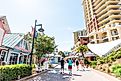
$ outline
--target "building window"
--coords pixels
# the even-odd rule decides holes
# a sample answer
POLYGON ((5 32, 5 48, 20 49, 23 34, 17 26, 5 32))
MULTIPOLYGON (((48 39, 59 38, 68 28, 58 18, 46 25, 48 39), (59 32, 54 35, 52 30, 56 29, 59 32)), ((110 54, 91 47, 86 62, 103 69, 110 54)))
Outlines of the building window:
POLYGON ((119 25, 121 25, 121 22, 119 22, 119 25))
POLYGON ((112 36, 117 35, 118 35, 117 29, 113 29, 115 30, 111 30, 111 34, 112 36))
POLYGON ((26 64, 27 62, 27 56, 24 55, 24 59, 23 63, 26 64))
POLYGON ((5 61, 5 57, 6 53, 5 51, 2 51, 0 58, 1 57, 0 59, 3 61, 5 61))
POLYGON ((85 41, 87 41, 87 39, 82 39, 85 41))
POLYGON ((112 40, 116 40, 119 39, 119 36, 115 37, 112 37, 112 40))
POLYGON ((10 57, 9 64, 17 64, 18 55, 17 54, 13 54, 13 52, 10 57))
POLYGON ((104 39, 103 42, 108 42, 109 41, 108 38, 106 39, 104 39))

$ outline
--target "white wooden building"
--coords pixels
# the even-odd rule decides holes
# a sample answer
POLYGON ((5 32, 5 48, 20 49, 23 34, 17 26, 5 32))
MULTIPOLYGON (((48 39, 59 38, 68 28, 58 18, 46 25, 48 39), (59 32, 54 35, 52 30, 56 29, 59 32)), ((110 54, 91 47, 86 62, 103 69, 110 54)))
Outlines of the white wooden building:
POLYGON ((0 56, 1 60, 7 63, 8 64, 15 64, 26 63, 26 64, 30 62, 30 46, 31 46, 29 42, 24 39, 24 34, 16 33, 11 33, 9 34, 5 34, 3 41, 2 46, 4 49, 1 50, 1 52, 0 56))

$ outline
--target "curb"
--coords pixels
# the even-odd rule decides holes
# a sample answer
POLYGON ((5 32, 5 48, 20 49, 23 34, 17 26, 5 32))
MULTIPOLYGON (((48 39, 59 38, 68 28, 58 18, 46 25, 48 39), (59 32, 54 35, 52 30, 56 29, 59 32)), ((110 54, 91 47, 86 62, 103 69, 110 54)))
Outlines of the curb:
POLYGON ((43 71, 42 71, 39 73, 34 74, 20 79, 18 80, 13 80, 16 81, 26 81, 26 80, 37 76, 42 74, 43 73, 47 72, 49 70, 45 70, 43 71))
MULTIPOLYGON (((43 73, 47 73, 45 72, 49 71, 49 69, 47 70, 43 70, 39 73, 34 74, 20 79, 18 80, 13 80, 16 81, 26 81, 26 80, 37 76, 42 74, 43 73)), ((53 69, 58 66, 57 64, 54 68, 53 66, 53 69)))
POLYGON ((105 73, 94 69, 90 68, 90 70, 94 71, 94 72, 103 76, 109 80, 109 81, 121 81, 121 80, 119 80, 119 79, 115 77, 105 73))

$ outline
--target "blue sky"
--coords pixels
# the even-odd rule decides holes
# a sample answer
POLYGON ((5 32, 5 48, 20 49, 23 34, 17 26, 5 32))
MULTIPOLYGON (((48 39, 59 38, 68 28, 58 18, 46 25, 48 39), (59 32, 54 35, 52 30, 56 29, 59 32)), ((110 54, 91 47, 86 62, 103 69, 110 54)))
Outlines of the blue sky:
POLYGON ((82 0, 0 0, 1 4, 0 5, 0 15, 4 15, 7 16, 8 21, 10 28, 13 33, 25 33, 31 31, 31 27, 33 25, 34 27, 34 23, 35 19, 37 19, 39 24, 43 24, 43 28, 45 29, 45 34, 49 35, 50 36, 54 36, 59 49, 63 51, 70 50, 73 45, 74 45, 73 36, 73 31, 80 30, 78 29, 82 29, 85 27, 84 24, 84 17, 82 4, 82 0))

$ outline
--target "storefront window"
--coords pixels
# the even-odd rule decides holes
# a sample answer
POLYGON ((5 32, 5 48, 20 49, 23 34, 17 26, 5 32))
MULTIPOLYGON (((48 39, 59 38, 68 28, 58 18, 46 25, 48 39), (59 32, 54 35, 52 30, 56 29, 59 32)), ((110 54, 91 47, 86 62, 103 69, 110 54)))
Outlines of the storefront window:
POLYGON ((22 59, 23 61, 23 56, 20 56, 19 59, 19 64, 23 64, 23 62, 22 59))
POLYGON ((28 63, 27 62, 27 56, 25 54, 24 59, 24 64, 28 63))
POLYGON ((10 64, 17 64, 18 55, 16 54, 12 54, 10 57, 9 65, 10 64))
POLYGON ((6 52, 4 51, 3 50, 0 57, 2 58, 0 58, 3 62, 5 59, 6 52))

